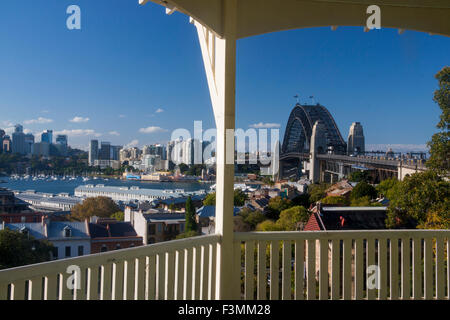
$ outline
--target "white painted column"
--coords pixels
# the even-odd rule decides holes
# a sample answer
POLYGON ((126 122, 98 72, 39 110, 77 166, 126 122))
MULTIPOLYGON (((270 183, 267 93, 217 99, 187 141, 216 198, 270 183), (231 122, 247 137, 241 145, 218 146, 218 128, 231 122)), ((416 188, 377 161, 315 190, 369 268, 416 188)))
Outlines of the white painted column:
POLYGON ((223 237, 218 247, 216 266, 217 270, 216 287, 216 299, 240 299, 236 295, 240 288, 235 288, 234 277, 239 276, 233 273, 233 230, 234 166, 234 140, 235 118, 236 47, 237 0, 224 0, 223 21, 224 35, 223 39, 218 38, 197 22, 195 22, 198 32, 214 112, 217 131, 216 166, 216 205, 215 232, 223 237))

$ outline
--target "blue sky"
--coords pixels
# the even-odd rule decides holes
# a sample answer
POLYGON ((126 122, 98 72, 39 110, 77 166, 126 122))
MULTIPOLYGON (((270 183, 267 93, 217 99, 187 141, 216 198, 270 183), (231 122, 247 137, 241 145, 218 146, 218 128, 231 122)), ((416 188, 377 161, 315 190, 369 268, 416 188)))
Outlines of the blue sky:
MULTIPOLYGON (((27 130, 37 134, 46 129, 69 134, 69 144, 86 149, 89 139, 94 138, 122 145, 141 145, 168 141, 173 130, 177 128, 193 129, 193 120, 202 120, 204 129, 214 127, 213 115, 196 32, 186 16, 178 13, 166 17, 162 7, 152 4, 138 6, 138 0, 23 0, 1 0, 0 5, 0 128, 11 128, 14 123, 22 123, 27 130), (81 6, 82 30, 71 31, 66 28, 66 9, 71 3, 81 6)), ((328 28, 303 29, 270 34, 239 40, 237 67, 237 127, 245 129, 258 122, 280 124, 281 138, 290 112, 295 102, 294 95, 299 94, 302 102, 310 102, 308 97, 312 95, 332 113, 343 136, 347 136, 350 124, 357 120, 363 124, 368 145, 395 144, 399 148, 422 148, 434 132, 440 108, 431 100, 437 85, 433 75, 450 61, 450 38, 409 31, 401 35, 392 29, 374 30, 364 34, 362 28, 342 27, 333 32, 328 28)))

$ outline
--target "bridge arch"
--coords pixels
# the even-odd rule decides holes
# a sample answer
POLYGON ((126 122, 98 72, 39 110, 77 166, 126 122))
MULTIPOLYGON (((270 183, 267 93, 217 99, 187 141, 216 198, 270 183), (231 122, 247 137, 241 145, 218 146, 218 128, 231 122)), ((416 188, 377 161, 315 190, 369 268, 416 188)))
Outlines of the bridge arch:
POLYGON ((283 154, 292 153, 309 153, 309 150, 311 142, 312 129, 316 121, 320 120, 324 125, 326 129, 327 145, 332 147, 336 153, 344 154, 346 151, 346 144, 330 112, 323 105, 304 105, 296 104, 289 117, 286 127, 281 151, 283 154))

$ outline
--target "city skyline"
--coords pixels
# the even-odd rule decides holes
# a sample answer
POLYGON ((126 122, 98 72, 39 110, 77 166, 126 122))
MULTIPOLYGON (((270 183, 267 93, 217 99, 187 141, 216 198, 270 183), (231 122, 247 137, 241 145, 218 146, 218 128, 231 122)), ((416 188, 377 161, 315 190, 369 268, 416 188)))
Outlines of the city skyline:
MULTIPOLYGON (((214 127, 213 115, 198 44, 195 38, 195 28, 190 26, 185 16, 177 13, 171 16, 161 14, 161 9, 153 5, 141 7, 135 2, 117 3, 105 11, 102 4, 78 1, 83 17, 82 31, 69 31, 65 26, 67 1, 45 1, 46 11, 32 9, 43 5, 43 1, 27 1, 21 4, 9 2, 0 4, 0 21, 11 27, 0 32, 4 47, 0 54, 4 72, 0 79, 0 107, 2 114, 0 125, 9 134, 15 124, 20 123, 37 137, 46 129, 53 129, 54 135, 67 134, 71 146, 88 150, 89 140, 98 139, 126 147, 168 142, 173 129, 184 128, 192 131, 194 120, 203 120, 205 129, 214 127), (167 31, 163 35, 152 31, 156 24, 167 31), (26 5, 30 10, 24 12, 19 9, 26 5)), ((426 150, 426 143, 434 132, 438 116, 438 106, 431 100, 438 85, 433 75, 447 63, 450 45, 445 37, 410 31, 400 35, 393 29, 374 30, 367 33, 356 27, 340 27, 334 32, 327 28, 304 29, 260 36, 238 41, 237 82, 237 128, 279 127, 281 138, 297 93, 302 103, 311 101, 310 96, 328 108, 333 115, 343 135, 347 136, 351 122, 361 122, 365 129, 367 149, 426 150)))

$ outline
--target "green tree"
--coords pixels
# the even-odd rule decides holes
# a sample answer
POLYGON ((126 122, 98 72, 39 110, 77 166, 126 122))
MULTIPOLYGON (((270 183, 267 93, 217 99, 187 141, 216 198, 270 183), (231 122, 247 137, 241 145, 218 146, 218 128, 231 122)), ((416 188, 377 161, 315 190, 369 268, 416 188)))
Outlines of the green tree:
POLYGON ((320 200, 326 197, 326 191, 330 186, 331 185, 324 183, 320 183, 322 184, 313 184, 308 187, 308 189, 309 199, 310 203, 315 203, 320 200))
POLYGON ((195 231, 196 233, 197 229, 197 224, 195 218, 195 209, 193 205, 190 195, 187 199, 186 203, 185 218, 185 232, 195 231))
POLYGON ((177 235, 176 238, 177 239, 182 239, 198 236, 198 233, 195 231, 188 231, 190 232, 185 232, 177 235))
POLYGON ((430 150, 430 157, 426 164, 428 168, 436 170, 442 174, 448 175, 450 168, 450 131, 449 133, 450 125, 450 67, 446 66, 435 75, 435 77, 438 81, 439 85, 439 89, 434 92, 434 100, 439 106, 441 110, 440 120, 437 126, 439 132, 433 135, 431 141, 427 143, 430 150))
POLYGON ((216 193, 214 192, 212 192, 208 194, 203 201, 203 205, 206 206, 215 206, 216 200, 216 193))
POLYGON ((288 209, 283 210, 280 214, 280 218, 278 219, 276 223, 281 230, 286 231, 293 231, 297 230, 297 224, 300 222, 306 223, 308 221, 309 217, 308 211, 304 207, 300 206, 295 206, 288 209))
POLYGON ((252 210, 248 208, 244 208, 237 214, 242 217, 244 223, 248 224, 250 230, 255 230, 257 225, 262 222, 266 220, 267 218, 261 211, 257 210, 252 210))
POLYGON ((321 203, 331 205, 336 205, 347 206, 349 205, 349 201, 344 197, 340 196, 327 196, 321 200, 321 203))
POLYGON ((419 173, 415 173, 410 176, 406 176, 404 180, 397 184, 390 192, 390 204, 388 212, 387 226, 391 228, 398 227, 416 227, 419 225, 425 225, 428 220, 430 214, 435 214, 439 219, 443 221, 442 226, 448 225, 450 210, 450 183, 433 170, 429 170, 419 173))
POLYGON ((257 225, 256 231, 265 231, 263 232, 272 231, 282 231, 282 230, 279 225, 275 222, 271 220, 266 220, 257 225))
POLYGON ((120 209, 113 200, 107 197, 99 196, 101 197, 94 197, 85 199, 82 203, 78 204, 73 208, 70 216, 72 220, 83 221, 87 218, 94 216, 103 217, 109 217, 116 212, 120 211, 120 209))
POLYGON ((269 202, 266 215, 269 219, 276 220, 278 219, 281 212, 282 211, 289 208, 293 206, 293 204, 291 200, 282 198, 283 197, 278 196, 270 199, 269 202))
POLYGON ((376 206, 381 206, 383 205, 377 202, 371 202, 371 200, 369 196, 364 196, 364 197, 353 199, 351 199, 350 206, 355 207, 359 207, 376 206))
POLYGON ((389 199, 390 197, 389 198, 390 193, 399 182, 396 178, 391 178, 383 181, 375 187, 378 193, 379 194, 389 199))
POLYGON ((0 231, 0 269, 9 268, 30 264, 32 264, 49 261, 51 257, 50 253, 52 252, 53 248, 52 244, 45 240, 37 240, 32 237, 17 231, 12 231, 7 228, 0 231))
POLYGON ((377 193, 376 188, 364 181, 361 181, 354 187, 351 193, 351 200, 361 198, 367 196, 371 199, 373 199, 377 197, 377 193))
POLYGON ((118 221, 124 221, 124 212, 120 211, 118 211, 111 215, 111 218, 116 219, 118 221))
MULTIPOLYGON (((243 206, 248 198, 246 194, 241 190, 240 189, 236 189, 235 191, 234 189, 234 205, 237 206, 243 206)), ((215 206, 216 202, 216 192, 212 192, 207 195, 203 201, 203 205, 206 206, 215 206)))
POLYGON ((240 189, 235 189, 234 192, 234 205, 237 206, 243 206, 248 198, 246 194, 240 189))
POLYGON ((362 181, 369 182, 371 181, 371 177, 369 175, 367 171, 355 171, 350 174, 348 180, 354 182, 360 182, 362 181))

